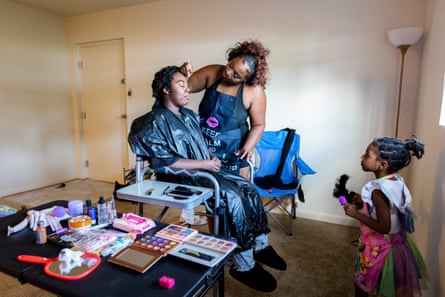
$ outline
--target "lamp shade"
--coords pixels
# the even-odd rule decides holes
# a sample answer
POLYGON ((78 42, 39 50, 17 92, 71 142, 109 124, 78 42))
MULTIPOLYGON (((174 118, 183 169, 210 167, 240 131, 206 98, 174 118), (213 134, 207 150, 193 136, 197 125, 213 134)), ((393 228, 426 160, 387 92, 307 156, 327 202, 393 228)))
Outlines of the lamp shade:
POLYGON ((411 45, 415 43, 419 40, 423 33, 423 28, 421 27, 407 27, 405 28, 394 29, 389 31, 388 32, 388 37, 390 41, 393 45, 397 47, 403 45, 411 45))

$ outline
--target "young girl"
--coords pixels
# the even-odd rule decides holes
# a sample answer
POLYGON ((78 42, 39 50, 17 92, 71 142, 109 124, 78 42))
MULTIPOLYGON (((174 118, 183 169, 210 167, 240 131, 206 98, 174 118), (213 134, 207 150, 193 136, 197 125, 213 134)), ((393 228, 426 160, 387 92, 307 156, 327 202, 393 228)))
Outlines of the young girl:
POLYGON ((347 203, 343 206, 346 214, 360 221, 361 236, 359 246, 357 263, 354 278, 356 291, 355 296, 370 296, 401 297, 408 297, 421 296, 421 286, 420 281, 427 281, 426 267, 420 254, 413 242, 406 235, 414 230, 411 205, 412 199, 404 180, 397 172, 409 164, 412 155, 420 159, 424 153, 424 147, 414 135, 411 139, 404 141, 398 138, 384 137, 374 139, 368 146, 365 153, 361 158, 361 166, 364 171, 373 172, 376 179, 369 182, 362 188, 361 197, 364 203, 362 209, 358 209, 355 205, 347 203))

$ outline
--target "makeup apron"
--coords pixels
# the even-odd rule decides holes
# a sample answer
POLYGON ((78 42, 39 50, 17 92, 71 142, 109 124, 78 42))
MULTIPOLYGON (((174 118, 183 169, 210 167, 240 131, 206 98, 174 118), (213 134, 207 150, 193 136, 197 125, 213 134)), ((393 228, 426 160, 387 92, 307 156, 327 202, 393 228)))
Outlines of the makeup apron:
POLYGON ((210 152, 220 159, 224 167, 235 173, 239 173, 240 165, 240 160, 235 154, 244 142, 247 136, 249 129, 247 121, 248 114, 243 102, 243 83, 237 92, 237 96, 233 96, 218 92, 216 89, 220 81, 217 82, 207 89, 199 106, 200 124, 203 135, 210 152))

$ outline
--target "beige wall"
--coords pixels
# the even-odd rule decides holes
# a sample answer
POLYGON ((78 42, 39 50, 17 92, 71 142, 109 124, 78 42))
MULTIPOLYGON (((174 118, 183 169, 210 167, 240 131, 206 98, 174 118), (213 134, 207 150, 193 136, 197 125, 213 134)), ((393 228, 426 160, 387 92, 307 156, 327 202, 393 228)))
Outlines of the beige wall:
POLYGON ((425 39, 424 57, 422 62, 421 83, 419 97, 417 134, 421 135, 426 145, 426 151, 425 158, 413 165, 411 172, 411 190, 415 201, 417 214, 415 239, 420 249, 426 258, 432 282, 429 292, 437 292, 427 296, 445 296, 445 221, 444 217, 445 203, 445 127, 438 126, 438 122, 443 93, 445 66, 445 0, 432 0, 429 4, 427 23, 427 33, 425 39))
MULTIPOLYGON (((357 191, 371 176, 360 171, 359 158, 369 141, 375 136, 392 135, 394 130, 396 102, 400 62, 400 52, 389 43, 386 33, 389 29, 407 26, 422 26, 433 19, 442 27, 439 14, 445 12, 439 4, 427 11, 427 1, 418 0, 378 1, 286 1, 230 0, 222 2, 199 0, 184 1, 164 0, 146 5, 71 18, 68 23, 70 43, 74 43, 124 37, 128 88, 132 88, 134 96, 128 99, 129 124, 136 117, 150 108, 152 102, 149 85, 155 71, 166 64, 179 64, 189 58, 196 68, 209 63, 225 63, 224 51, 237 41, 249 38, 259 38, 273 51, 270 57, 271 79, 266 91, 268 95, 267 129, 279 129, 285 127, 295 127, 302 136, 302 157, 319 172, 304 179, 306 203, 299 203, 297 216, 337 223, 353 224, 331 196, 333 183, 340 174, 347 173, 353 176, 349 186, 357 191)), ((413 161, 414 174, 411 183, 410 168, 402 172, 413 187, 415 208, 419 212, 417 237, 422 252, 426 257, 433 281, 425 296, 445 296, 440 284, 445 282, 436 259, 443 263, 443 208, 442 181, 435 178, 427 163, 438 164, 435 152, 438 135, 429 136, 429 131, 422 126, 426 118, 437 129, 441 84, 426 87, 429 92, 436 91, 436 96, 425 95, 422 87, 421 104, 417 103, 424 45, 429 39, 429 32, 407 52, 401 111, 400 135, 405 138, 415 133, 426 145, 428 158, 413 161), (435 98, 435 106, 422 106, 435 98), (428 187, 422 183, 426 176, 430 177, 428 187), (437 202, 441 207, 436 208, 431 204, 437 202)), ((439 83, 443 77, 443 63, 437 63, 436 57, 431 63, 436 70, 429 74, 439 83)), ((444 44, 443 31, 438 31, 436 42, 444 44)), ((444 51, 435 49, 436 55, 444 51)), ((429 50, 424 59, 429 59, 429 50)))
POLYGON ((23 191, 65 181, 76 177, 72 114, 70 75, 66 18, 8 1, 2 0, 0 4, 0 34, 1 38, 0 55, 0 174, 0 196, 23 191))
MULTIPOLYGON (((155 71, 168 64, 179 64, 188 59, 197 67, 210 63, 225 63, 225 50, 236 42, 248 38, 258 38, 271 49, 270 63, 271 79, 266 90, 268 97, 267 130, 295 127, 302 137, 302 156, 318 173, 305 179, 304 184, 307 201, 299 205, 298 216, 339 223, 351 223, 331 195, 336 178, 343 173, 351 174, 351 187, 357 190, 372 176, 361 173, 359 159, 370 140, 376 135, 391 135, 394 129, 397 87, 400 61, 400 52, 389 43, 386 31, 396 27, 425 24, 426 2, 417 0, 380 1, 304 1, 230 0, 222 2, 203 0, 164 0, 148 4, 68 18, 69 44, 119 38, 124 38, 127 87, 132 89, 134 95, 127 100, 128 126, 134 118, 149 110, 152 104, 150 84, 155 71)), ((408 136, 414 132, 415 101, 417 97, 419 67, 422 51, 422 40, 407 52, 404 95, 402 134, 408 136)), ((195 96, 194 108, 200 96, 195 96)), ((129 152, 130 161, 135 159, 129 152)))

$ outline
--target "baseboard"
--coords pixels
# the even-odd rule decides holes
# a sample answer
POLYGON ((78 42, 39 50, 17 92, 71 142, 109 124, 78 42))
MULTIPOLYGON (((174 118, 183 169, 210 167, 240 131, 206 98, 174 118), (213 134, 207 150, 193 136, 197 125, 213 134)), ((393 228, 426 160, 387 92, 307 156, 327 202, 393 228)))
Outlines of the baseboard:
MULTIPOLYGON (((345 215, 336 215, 311 211, 304 210, 297 207, 296 210, 296 216, 298 217, 329 223, 348 226, 358 227, 359 225, 358 221, 352 218, 345 215)), ((272 213, 283 214, 283 212, 278 207, 271 210, 272 213)), ((287 209, 290 213, 290 205, 288 202, 287 209)), ((269 199, 263 197, 263 203, 269 199)))
POLYGON ((345 215, 335 215, 323 213, 309 211, 303 210, 297 208, 296 212, 296 216, 298 217, 329 223, 348 226, 358 227, 359 225, 358 221, 345 215))
POLYGON ((70 177, 66 177, 64 178, 59 178, 54 180, 50 180, 34 184, 29 184, 22 186, 10 189, 6 189, 6 191, 4 192, 0 192, 0 198, 5 198, 12 195, 20 194, 25 193, 31 191, 42 189, 55 186, 61 183, 64 183, 79 179, 79 178, 70 177))

